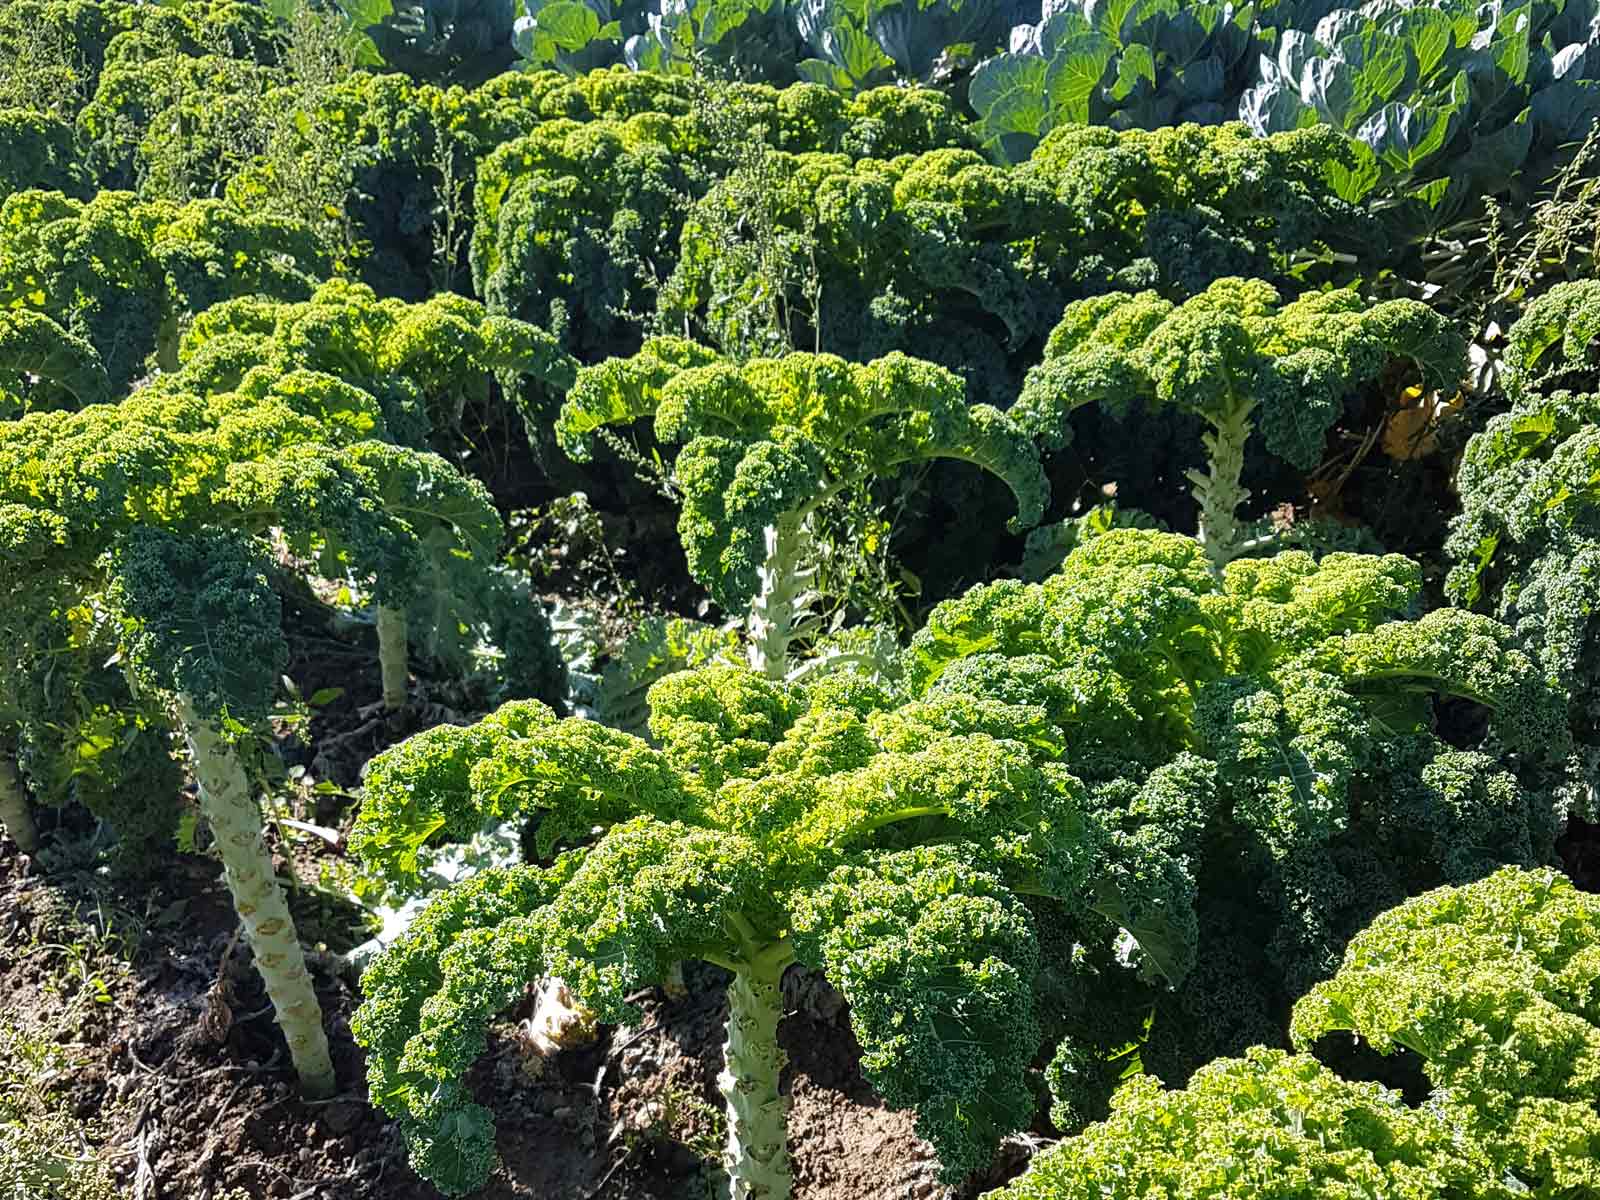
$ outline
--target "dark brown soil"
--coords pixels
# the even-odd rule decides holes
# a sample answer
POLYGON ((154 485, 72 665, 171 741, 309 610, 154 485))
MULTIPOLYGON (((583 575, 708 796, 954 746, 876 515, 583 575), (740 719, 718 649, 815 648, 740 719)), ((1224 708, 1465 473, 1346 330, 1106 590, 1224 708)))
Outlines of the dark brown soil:
MULTIPOLYGON (((313 951, 312 967, 329 1026, 341 1091, 334 1100, 308 1103, 296 1094, 283 1046, 214 864, 201 856, 174 856, 149 884, 108 900, 106 881, 85 874, 47 878, 7 840, 0 839, 0 988, 10 1016, 71 1041, 81 1068, 55 1084, 61 1098, 108 1133, 100 1153, 113 1162, 127 1194, 141 1200, 219 1200, 232 1189, 274 1200, 434 1200, 440 1193, 411 1173, 394 1126, 366 1102, 362 1054, 350 1038, 348 1020, 360 997, 331 954, 313 951), (108 902, 124 905, 137 934, 122 943, 132 968, 104 1003, 72 1006, 56 993, 63 962, 38 946, 65 943, 108 902)), ((508 1021, 473 1074, 477 1096, 497 1114, 503 1163, 483 1197, 549 1200, 695 1200, 716 1195, 716 1155, 722 1136, 716 1078, 721 1066, 724 979, 715 969, 690 967, 686 998, 644 995, 637 1027, 608 1030, 595 1046, 530 1059, 508 1021)), ((792 1014, 782 1027, 792 1099, 791 1140, 799 1200, 910 1200, 954 1195, 939 1186, 931 1150, 915 1136, 908 1114, 886 1111, 863 1082, 843 1009, 826 985, 790 974, 792 1014)), ((309 929, 335 924, 303 893, 295 907, 309 929)))

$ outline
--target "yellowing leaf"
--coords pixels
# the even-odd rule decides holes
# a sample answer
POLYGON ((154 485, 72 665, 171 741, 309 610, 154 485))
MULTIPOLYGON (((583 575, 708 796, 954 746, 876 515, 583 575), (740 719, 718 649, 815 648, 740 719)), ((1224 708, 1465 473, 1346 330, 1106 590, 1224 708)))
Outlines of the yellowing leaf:
POLYGON ((1438 392, 1424 393, 1420 387, 1413 386, 1402 392, 1396 399, 1397 411, 1390 413, 1385 424, 1381 443, 1384 454, 1395 461, 1408 461, 1428 456, 1437 450, 1439 422, 1446 413, 1459 410, 1464 402, 1460 392, 1445 402, 1438 392))

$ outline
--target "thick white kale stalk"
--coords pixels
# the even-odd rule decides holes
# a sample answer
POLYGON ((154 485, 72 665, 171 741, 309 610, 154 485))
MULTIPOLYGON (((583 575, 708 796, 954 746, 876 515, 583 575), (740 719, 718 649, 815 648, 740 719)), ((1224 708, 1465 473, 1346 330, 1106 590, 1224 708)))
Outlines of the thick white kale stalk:
POLYGON ((807 526, 808 514, 792 512, 780 515, 775 523, 763 528, 765 553, 758 571, 759 587, 750 600, 747 621, 747 659, 752 669, 770 678, 782 679, 788 674, 789 650, 807 623, 807 591, 815 576, 815 569, 806 563, 806 551, 811 534, 807 526))
POLYGON ((192 758, 202 810, 212 828, 232 897, 305 1091, 312 1096, 330 1096, 337 1088, 320 1008, 290 913, 265 844, 259 802, 229 729, 250 731, 264 724, 278 675, 287 662, 279 602, 265 581, 265 557, 247 538, 228 534, 179 535, 143 528, 132 531, 113 551, 111 599, 126 621, 134 670, 172 696, 192 758))
POLYGON ((28 797, 18 773, 15 761, 9 756, 0 759, 0 822, 23 853, 31 853, 38 848, 38 832, 29 804, 28 797))
POLYGON ((180 693, 176 698, 179 721, 189 747, 198 785, 201 809, 213 831, 234 906, 244 923, 247 939, 283 1031, 296 1071, 308 1096, 330 1096, 337 1088, 319 1005, 282 887, 278 883, 264 839, 259 802, 234 748, 213 720, 201 715, 191 697, 180 693))
POLYGON ((408 646, 407 619, 405 609, 380 603, 376 608, 376 625, 378 637, 382 698, 385 709, 396 710, 405 707, 408 693, 408 646))

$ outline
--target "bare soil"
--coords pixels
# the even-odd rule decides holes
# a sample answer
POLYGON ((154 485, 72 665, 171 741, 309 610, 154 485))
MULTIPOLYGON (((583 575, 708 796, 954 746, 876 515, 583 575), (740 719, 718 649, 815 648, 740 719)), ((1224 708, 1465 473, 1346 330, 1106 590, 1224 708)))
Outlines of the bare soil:
MULTIPOLYGON (((80 1118, 93 1118, 107 1133, 105 1151, 129 1195, 144 1200, 219 1200, 232 1189, 276 1200, 432 1200, 440 1193, 412 1173, 392 1123, 366 1102, 363 1060, 347 1025, 359 995, 329 952, 314 953, 312 966, 331 1038, 341 1091, 332 1101, 306 1102, 295 1091, 282 1044, 214 864, 200 856, 175 856, 131 904, 138 942, 126 945, 130 969, 106 1002, 72 1006, 72 1027, 58 1029, 71 997, 58 997, 61 955, 37 947, 67 944, 107 901, 104 881, 81 875, 46 878, 7 840, 0 840, 0 985, 9 1012, 71 1038, 79 1068, 52 1086, 80 1118)), ((644 996, 639 1025, 607 1030, 597 1044, 543 1059, 527 1055, 510 1022, 500 1029, 473 1078, 480 1099, 497 1115, 503 1163, 483 1196, 490 1200, 689 1200, 716 1195, 715 1155, 722 1136, 717 1083, 725 1012, 722 975, 713 968, 690 967, 687 997, 644 996)), ((792 1015, 783 1025, 797 1194, 803 1200, 910 1200, 956 1195, 940 1186, 931 1150, 915 1136, 909 1115, 885 1110, 859 1075, 858 1052, 840 1005, 823 984, 790 974, 792 1015)), ((296 911, 314 929, 319 915, 302 895, 296 911)))

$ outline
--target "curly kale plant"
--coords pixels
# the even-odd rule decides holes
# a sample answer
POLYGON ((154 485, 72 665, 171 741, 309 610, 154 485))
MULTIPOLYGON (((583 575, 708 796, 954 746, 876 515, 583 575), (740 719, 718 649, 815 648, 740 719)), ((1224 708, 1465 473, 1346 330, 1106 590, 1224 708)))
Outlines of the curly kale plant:
POLYGON ((187 0, 158 4, 129 4, 119 0, 9 0, 0 10, 0 107, 22 107, 56 114, 70 120, 95 92, 104 67, 166 52, 198 55, 207 50, 222 51, 242 59, 269 61, 277 51, 271 36, 273 20, 266 5, 249 0, 187 0))
POLYGON ((198 201, 181 207, 163 202, 143 203, 130 193, 102 192, 86 203, 55 192, 23 191, 0 203, 0 308, 22 308, 46 314, 97 350, 117 394, 145 373, 149 358, 167 368, 175 367, 181 327, 195 314, 230 297, 261 294, 286 299, 305 299, 328 269, 327 257, 310 230, 294 221, 245 213, 217 201, 198 201))
MULTIPOLYGON (((197 396, 175 379, 155 383, 119 404, 34 414, 0 426, 0 524, 7 550, 6 604, 0 646, 8 672, 26 679, 50 665, 49 632, 76 612, 108 607, 120 620, 124 659, 141 684, 137 694, 170 696, 191 752, 204 810, 216 830, 232 890, 306 1088, 331 1092, 333 1078, 318 1008, 261 836, 259 810, 232 740, 260 729, 287 656, 276 597, 265 584, 267 532, 327 573, 372 581, 380 611, 380 648, 387 692, 394 674, 405 687, 405 607, 431 580, 435 558, 469 579, 498 541, 500 524, 484 490, 438 457, 385 442, 382 409, 373 397, 330 376, 253 371, 237 391, 197 396)), ((23 801, 11 772, 0 773, 7 824, 23 801)), ((56 708, 21 712, 21 735, 52 723, 56 708)), ((23 703, 50 700, 49 689, 14 689, 23 703)))
MULTIPOLYGON (((152 385, 151 393, 203 398, 222 419, 258 406, 267 413, 295 412, 310 422, 294 431, 335 448, 353 444, 348 460, 381 495, 375 503, 412 529, 400 538, 399 560, 362 562, 314 532, 302 535, 296 545, 332 578, 350 575, 372 585, 385 704, 392 709, 405 705, 411 651, 452 673, 488 668, 502 696, 556 697, 565 673, 551 642, 549 620, 523 584, 496 563, 503 527, 484 486, 438 456, 410 443, 427 441, 426 399, 448 404, 452 388, 473 392, 472 337, 419 346, 407 335, 430 330, 461 338, 465 331, 437 306, 423 305, 390 346, 396 371, 366 378, 372 347, 361 352, 359 328, 341 330, 355 342, 339 343, 340 327, 309 322, 304 332, 327 337, 328 364, 368 385, 360 388, 335 375, 296 367, 263 337, 232 333, 205 341, 182 369, 152 385)), ((510 330, 512 344, 527 344, 521 335, 538 333, 524 327, 510 330)))
POLYGON ((94 605, 107 586, 103 556, 142 526, 179 532, 230 531, 247 536, 279 529, 290 547, 331 575, 371 583, 380 607, 399 617, 379 624, 386 685, 397 675, 402 696, 406 675, 405 607, 434 579, 436 559, 469 581, 498 543, 500 523, 485 491, 440 459, 370 437, 383 432, 381 412, 374 398, 324 376, 332 388, 309 386, 304 374, 282 377, 273 386, 204 397, 159 383, 118 404, 36 414, 0 425, 0 510, 7 549, 6 612, 0 628, 13 691, 23 694, 22 730, 58 723, 27 702, 28 689, 14 684, 49 666, 56 625, 76 609, 94 605))
MULTIPOLYGON (((8 596, 8 612, 0 624, 5 669, 0 690, 0 729, 4 729, 0 761, 0 819, 24 853, 39 849, 40 839, 28 797, 49 808, 79 804, 116 835, 104 858, 121 873, 141 874, 155 866, 177 832, 182 779, 171 751, 169 723, 161 705, 132 687, 120 663, 120 627, 103 605, 80 603, 69 582, 53 590, 44 581, 30 580, 28 587, 8 596)), ((20 551, 32 532, 45 533, 50 523, 12 516, 7 523, 13 553, 20 551)))
POLYGON ((885 161, 834 154, 772 155, 757 176, 738 171, 720 180, 688 215, 677 250, 677 269, 660 291, 657 306, 663 328, 694 330, 729 354, 776 353, 791 346, 812 346, 860 361, 895 350, 931 357, 966 377, 976 399, 1008 403, 1020 373, 1007 360, 1037 346, 1061 304, 1073 294, 1070 264, 1081 224, 1040 181, 987 163, 975 150, 949 148, 885 161), (760 227, 745 214, 763 211, 760 227))
POLYGON ((231 736, 264 726, 280 671, 288 664, 278 600, 266 582, 263 548, 239 534, 213 531, 185 534, 138 525, 110 551, 108 601, 124 621, 131 666, 147 685, 172 696, 197 782, 202 810, 212 828, 228 886, 305 1092, 313 1096, 330 1096, 337 1087, 321 1012, 288 906, 263 838, 260 803, 231 736))
POLYGON ((1490 1178, 1504 1180, 1506 1194, 1551 1199, 1600 1195, 1600 903, 1553 870, 1529 872, 1507 869, 1468 886, 1433 891, 1381 916, 1352 941, 1337 976, 1317 986, 1296 1007, 1291 1033, 1305 1047, 1333 1033, 1351 1033, 1379 1052, 1417 1058, 1433 1091, 1428 1108, 1490 1159, 1490 1178))
POLYGON ((93 96, 78 115, 77 126, 87 165, 102 189, 137 189, 150 196, 180 201, 221 194, 229 177, 248 165, 265 146, 268 131, 260 122, 272 91, 291 82, 286 70, 245 57, 175 45, 161 39, 137 36, 118 40, 100 76, 93 96))
POLYGON ((1047 444, 1059 447, 1071 439, 1069 417, 1074 409, 1096 401, 1117 411, 1135 399, 1202 418, 1210 428, 1204 437, 1209 469, 1188 474, 1199 513, 1198 533, 1215 573, 1248 549, 1237 513, 1250 494, 1240 481, 1250 436, 1259 429, 1270 452, 1308 471, 1321 460, 1327 430, 1342 413, 1345 396, 1399 363, 1426 388, 1453 389, 1465 370, 1465 342, 1450 322, 1420 302, 1399 300, 1367 305, 1353 290, 1313 294, 1285 304, 1265 282, 1231 278, 1219 280, 1193 299, 1176 305, 1153 292, 1113 293, 1069 305, 1049 340, 1044 361, 1032 371, 1012 415, 1047 444))
POLYGON ((683 500, 679 528, 691 573, 732 615, 747 611, 751 667, 777 679, 789 674, 791 647, 816 632, 808 618, 815 569, 810 557, 815 515, 830 499, 896 473, 906 465, 942 459, 965 460, 1000 477, 1017 498, 1017 528, 1038 523, 1049 492, 1033 443, 1007 416, 986 405, 968 405, 961 379, 941 368, 896 353, 862 366, 832 356, 798 353, 736 365, 689 341, 655 338, 636 356, 582 369, 562 411, 556 434, 568 453, 582 461, 596 432, 650 419, 661 446, 679 445, 671 473, 683 500))
POLYGON ((1502 379, 1513 408, 1495 417, 1468 443, 1457 480, 1462 505, 1446 547, 1455 562, 1446 587, 1457 603, 1488 608, 1515 628, 1532 653, 1571 696, 1572 727, 1583 755, 1591 790, 1600 776, 1600 584, 1600 281, 1560 283, 1531 304, 1510 330, 1502 379))
POLYGON ((1331 265, 1381 257, 1385 245, 1383 226, 1367 211, 1340 198, 1325 178, 1331 164, 1356 162, 1346 140, 1320 126, 1254 138, 1238 123, 1212 127, 1188 124, 1148 131, 1073 125, 1053 131, 1017 170, 1048 185, 1082 231, 1071 247, 1086 260, 1075 269, 1085 286, 1127 288, 1136 271, 1170 298, 1183 299, 1225 276, 1261 278, 1294 293, 1338 278, 1331 265))
POLYGON ((79 153, 72 126, 59 117, 27 109, 7 108, 0 104, 0 200, 17 191, 36 188, 82 195, 87 189, 87 179, 79 161, 79 153))
POLYGON ((1061 973, 1052 1010, 1066 1038, 1052 1072, 1060 1122, 1071 1125, 1098 1111, 1122 1066, 1117 1050, 1143 1042, 1143 1061, 1169 1077, 1274 1035, 1291 1000, 1335 968, 1344 941, 1380 908, 1425 888, 1471 879, 1502 863, 1548 862, 1568 799, 1560 786, 1567 742, 1561 698, 1503 624, 1451 608, 1410 619, 1421 589, 1421 570, 1404 557, 1335 553, 1318 561, 1302 550, 1235 560, 1217 576, 1205 548, 1187 537, 1147 530, 1113 529, 1078 545, 1044 583, 994 582, 935 608, 909 648, 909 688, 927 701, 949 690, 1038 707, 1065 735, 1059 762, 1088 786, 1088 808, 1110 833, 1112 866, 1126 908, 1111 922, 1055 921, 1045 971, 1061 973), (1120 929, 1140 933, 1158 915, 1168 938, 1141 937, 1137 952, 1120 944, 1120 929), (1150 988, 1128 968, 1139 963, 1177 988, 1150 988), (1479 745, 1463 744, 1463 732, 1482 725, 1474 710, 1488 717, 1479 745))
POLYGON ((1166 1091, 1152 1075, 1138 1074, 1116 1092, 1108 1119, 1040 1153, 1019 1180, 986 1195, 985 1200, 1143 1200, 1155 1196, 1203 1200, 1288 1200, 1313 1196, 1325 1200, 1411 1200, 1422 1197, 1456 1200, 1508 1200, 1515 1193, 1486 1185, 1487 1156, 1452 1137, 1450 1129, 1430 1114, 1411 1109, 1399 1093, 1374 1083, 1346 1081, 1315 1059, 1257 1045, 1240 1057, 1216 1060, 1197 1071, 1182 1091, 1166 1091))
POLYGON ((1344 143, 1330 131, 1311 129, 1257 140, 1235 125, 1127 132, 1077 127, 1053 134, 1023 168, 997 168, 973 150, 951 147, 887 159, 832 154, 774 155, 756 177, 737 171, 719 180, 685 219, 674 272, 658 293, 657 313, 665 328, 691 330, 730 354, 812 346, 861 361, 896 349, 938 361, 966 377, 973 399, 1008 404, 1065 302, 1109 289, 1151 287, 1180 300, 1225 276, 1257 276, 1303 289, 1308 261, 1378 236, 1375 224, 1333 194, 1321 176, 1344 143))
POLYGON ((268 367, 282 373, 303 369, 335 376, 379 398, 392 438, 410 446, 459 451, 470 442, 469 421, 487 428, 494 419, 495 389, 529 421, 530 431, 552 406, 544 394, 564 395, 573 383, 577 366, 545 331, 514 319, 488 314, 479 303, 447 292, 415 304, 378 296, 367 286, 334 278, 302 302, 277 302, 255 296, 222 302, 199 315, 185 333, 177 354, 180 364, 212 390, 232 390, 252 367, 268 367))
POLYGON ((1152 1196, 1278 1200, 1310 1195, 1350 1200, 1404 1200, 1422 1196, 1474 1200, 1592 1197, 1600 1183, 1600 1011, 1592 984, 1600 968, 1600 905, 1553 872, 1506 869, 1472 885, 1435 890, 1380 916, 1353 940, 1338 976, 1318 986, 1296 1006, 1292 1032, 1303 1048, 1328 1045, 1327 1034, 1352 1032, 1382 1053, 1418 1060, 1435 1092, 1429 1103, 1413 1108, 1399 1092, 1376 1084, 1348 1082, 1317 1060, 1262 1047, 1203 1067, 1182 1091, 1163 1091, 1154 1078, 1142 1074, 1117 1093, 1110 1119, 1043 1152, 1017 1182, 991 1195, 992 1200, 1130 1200, 1152 1196))
POLYGON ((881 88, 845 102, 819 86, 804 84, 788 88, 728 87, 712 95, 675 82, 596 72, 585 83, 546 94, 540 108, 557 118, 499 146, 484 159, 477 181, 471 259, 476 290, 490 308, 566 334, 568 348, 584 362, 632 350, 655 303, 655 291, 670 277, 680 255, 680 235, 688 205, 734 168, 741 149, 758 155, 763 147, 795 153, 822 152, 881 158, 951 146, 972 147, 950 101, 934 92, 881 88))
POLYGON ((353 1030, 367 1050, 372 1099, 400 1119, 416 1168, 452 1194, 480 1187, 495 1160, 491 1115, 471 1100, 463 1078, 485 1047, 490 1022, 541 975, 557 975, 604 1020, 628 1020, 634 990, 661 981, 679 960, 702 959, 732 972, 723 1092, 727 1105, 727 1167, 740 1200, 783 1200, 791 1194, 778 1040, 782 973, 797 961, 823 972, 847 998, 867 1077, 891 1105, 916 1109, 918 1131, 936 1146, 950 1181, 988 1165, 998 1137, 1029 1122, 1035 1101, 1025 1073, 1041 1042, 1031 997, 1041 949, 1023 894, 1119 911, 1118 879, 1095 877, 1101 837, 1080 807, 1081 785, 1046 760, 1060 738, 1040 709, 953 687, 906 706, 859 678, 832 674, 811 685, 783 683, 736 667, 709 667, 664 677, 649 692, 654 743, 581 719, 558 720, 538 703, 510 704, 471 728, 440 726, 374 758, 352 846, 370 868, 400 882, 414 877, 438 842, 467 838, 487 821, 535 817, 540 855, 564 850, 551 865, 489 869, 435 897, 407 934, 368 969, 353 1030))

